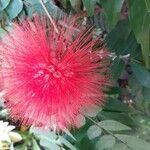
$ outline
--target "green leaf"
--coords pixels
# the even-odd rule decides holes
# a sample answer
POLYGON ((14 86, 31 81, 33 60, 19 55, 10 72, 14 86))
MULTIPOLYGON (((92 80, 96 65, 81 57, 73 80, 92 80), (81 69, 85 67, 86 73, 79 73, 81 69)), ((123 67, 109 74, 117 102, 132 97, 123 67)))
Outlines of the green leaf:
POLYGON ((113 120, 104 120, 98 123, 102 128, 104 128, 105 130, 114 131, 120 131, 127 130, 131 130, 131 128, 117 121, 113 120))
MULTIPOLYGON (((130 30, 128 21, 119 21, 115 28, 107 35, 106 40, 107 47, 118 56, 122 54, 126 46, 126 42, 130 34, 131 30, 130 30)), ((111 69, 112 79, 118 79, 123 70, 125 65, 123 61, 117 57, 113 62, 112 67, 111 65, 111 69)))
POLYGON ((147 68, 150 68, 150 57, 149 59, 150 53, 150 47, 149 43, 150 39, 150 5, 149 0, 128 0, 129 10, 129 18, 131 27, 133 30, 139 43, 141 44, 142 50, 143 55, 145 62, 147 68), (136 7, 139 6, 141 7, 136 7))
POLYGON ((134 74, 137 79, 141 84, 142 85, 145 87, 150 88, 150 73, 145 67, 140 64, 133 62, 131 64, 132 70, 134 74))
MULTIPOLYGON (((78 142, 82 141, 86 136, 87 135, 87 131, 89 127, 91 125, 93 124, 90 124, 89 126, 89 122, 88 122, 84 125, 86 126, 84 126, 79 129, 74 130, 73 133, 73 134, 75 138, 78 142)), ((88 138, 88 140, 89 140, 89 139, 88 138)))
POLYGON ((121 54, 121 55, 125 55, 130 54, 130 58, 133 59, 133 58, 136 59, 140 60, 142 55, 141 52, 140 44, 138 44, 134 34, 133 31, 131 32, 130 33, 126 41, 125 47, 124 48, 121 54))
POLYGON ((117 58, 112 62, 111 71, 112 80, 118 80, 118 79, 120 76, 125 67, 125 62, 124 64, 123 60, 117 58))
POLYGON ((124 20, 125 21, 119 21, 115 28, 110 32, 106 38, 107 47, 114 53, 118 56, 115 60, 113 60, 111 67, 111 71, 112 79, 114 80, 119 78, 122 72, 125 68, 125 64, 123 60, 118 58, 121 55, 125 55, 129 54, 131 59, 136 59, 140 60, 141 58, 141 52, 140 45, 138 44, 134 34, 131 30, 128 21, 124 20))
POLYGON ((58 143, 59 144, 63 144, 69 148, 71 150, 77 150, 72 144, 63 137, 61 136, 60 135, 58 141, 57 139, 58 143))
POLYGON ((121 102, 120 101, 113 98, 109 98, 106 102, 105 107, 104 105, 104 110, 111 112, 111 111, 120 112, 130 112, 131 110, 127 105, 121 102))
MULTIPOLYGON (((41 3, 40 2, 40 0, 25 0, 25 4, 26 4, 29 5, 27 4, 33 5, 41 3)), ((48 2, 50 0, 43 0, 44 3, 48 2)))
POLYGON ((120 13, 124 0, 111 0, 113 1, 107 0, 100 0, 100 3, 104 9, 104 12, 106 16, 108 24, 110 28, 110 29, 114 28, 118 21, 120 17, 120 13))
POLYGON ((48 148, 48 150, 60 150, 60 148, 57 144, 47 140, 43 139, 40 140, 40 145, 41 145, 46 148, 48 148))
POLYGON ((97 150, 105 150, 105 149, 113 147, 115 145, 116 141, 114 137, 110 135, 105 135, 103 136, 102 136, 98 142, 97 141, 96 146, 97 150))
POLYGON ((12 0, 9 5, 6 9, 6 11, 8 15, 11 20, 18 16, 21 11, 22 11, 23 7, 23 2, 20 0, 12 0))
POLYGON ((2 11, 7 7, 10 2, 10 0, 1 0, 0 3, 0 11, 2 11))
POLYGON ((150 88, 143 88, 143 92, 144 100, 147 100, 145 101, 150 102, 150 88))
POLYGON ((31 7, 26 7, 27 12, 28 16, 28 17, 32 17, 34 13, 38 12, 39 14, 43 14, 44 12, 44 11, 41 5, 40 4, 37 4, 33 5, 29 6, 31 7))
POLYGON ((68 129, 64 128, 63 131, 64 132, 75 141, 76 141, 76 138, 72 135, 68 129))
POLYGON ((92 127, 91 125, 87 131, 87 135, 90 140, 91 140, 99 136, 100 136, 102 131, 101 131, 100 127, 99 127, 96 125, 92 125, 92 127))
POLYGON ((131 136, 127 135, 116 134, 115 136, 123 141, 130 147, 134 150, 149 150, 150 148, 150 143, 148 143, 145 141, 135 136, 131 136))
POLYGON ((71 4, 71 5, 74 9, 75 11, 76 9, 76 13, 77 12, 81 11, 82 1, 83 0, 69 0, 71 4))
POLYGON ((32 149, 35 150, 40 150, 40 149, 39 145, 38 145, 36 140, 32 138, 32 145, 33 143, 32 149))
POLYGON ((57 136, 55 133, 56 132, 42 130, 42 129, 36 127, 32 128, 34 127, 30 128, 30 133, 34 133, 35 135, 41 139, 46 139, 50 141, 52 141, 56 140, 57 136))
POLYGON ((106 42, 108 47, 111 51, 117 53, 115 54, 120 55, 124 49, 126 45, 126 41, 128 38, 130 34, 131 30, 129 26, 129 22, 125 20, 121 20, 123 21, 119 21, 114 29, 108 34, 106 38, 106 42))
POLYGON ((89 16, 92 16, 94 14, 95 4, 96 4, 96 0, 82 0, 85 7, 89 16))
POLYGON ((103 111, 100 113, 100 117, 104 120, 107 120, 112 119, 110 120, 115 120, 122 123, 127 125, 128 126, 135 126, 135 123, 134 122, 128 114, 129 113, 124 112, 120 112, 114 111, 115 112, 109 111, 103 111))
MULTIPOLYGON (((59 18, 60 17, 64 15, 64 12, 51 1, 47 1, 49 2, 45 3, 47 9, 51 16, 59 18)), ((32 4, 31 6, 26 5, 26 7, 27 13, 29 17, 32 17, 34 13, 38 13, 43 15, 44 14, 45 16, 45 12, 43 8, 40 3, 34 3, 36 4, 32 4)))
POLYGON ((125 144, 121 143, 116 143, 114 146, 114 148, 113 146, 111 150, 132 150, 128 148, 125 144))
POLYGON ((51 149, 54 150, 60 150, 60 145, 62 145, 62 144, 66 146, 72 150, 76 150, 76 148, 68 141, 62 136, 57 136, 55 132, 51 131, 46 131, 39 128, 33 127, 35 128, 30 128, 30 132, 35 134, 35 136, 37 136, 39 138, 40 142, 41 145, 51 150, 51 149))

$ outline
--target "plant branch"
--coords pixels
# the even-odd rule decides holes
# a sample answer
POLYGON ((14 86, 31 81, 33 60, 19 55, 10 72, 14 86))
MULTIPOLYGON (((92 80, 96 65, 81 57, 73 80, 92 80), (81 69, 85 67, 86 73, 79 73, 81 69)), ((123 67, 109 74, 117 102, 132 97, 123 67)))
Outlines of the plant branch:
POLYGON ((123 143, 125 145, 131 150, 133 150, 128 144, 120 139, 111 132, 102 127, 94 120, 90 117, 86 116, 87 118, 101 129, 103 130, 112 136, 116 139, 123 143))
POLYGON ((57 32, 55 33, 59 33, 59 32, 53 20, 46 7, 43 1, 44 0, 40 0, 40 2, 45 12, 50 20, 50 22, 51 22, 53 26, 55 31, 57 32))

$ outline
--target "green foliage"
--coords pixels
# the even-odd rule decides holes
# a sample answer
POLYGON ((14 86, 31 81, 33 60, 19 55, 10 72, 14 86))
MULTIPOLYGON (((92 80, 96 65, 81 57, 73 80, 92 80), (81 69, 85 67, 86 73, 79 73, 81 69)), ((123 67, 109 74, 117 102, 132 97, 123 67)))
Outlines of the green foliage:
POLYGON ((99 150, 104 150, 108 148, 110 148, 114 146, 116 142, 116 140, 113 136, 109 135, 106 135, 102 136, 98 142, 96 144, 96 149, 99 150))
POLYGON ((127 143, 126 144, 130 146, 130 148, 132 148, 134 150, 149 150, 150 146, 150 144, 135 136, 124 135, 118 134, 119 135, 114 135, 116 136, 123 141, 127 143))
POLYGON ((104 12, 106 16, 109 27, 111 30, 114 26, 115 28, 115 26, 119 20, 120 16, 121 9, 123 4, 124 0, 115 0, 111 1, 111 5, 110 2, 110 0, 99 0, 100 2, 100 3, 104 9, 104 12))
POLYGON ((10 2, 10 0, 1 0, 0 9, 0 11, 2 11, 7 7, 10 2))
MULTIPOLYGON (((60 150, 63 145, 64 145, 70 149, 71 150, 76 150, 76 148, 67 140, 66 140, 64 136, 58 135, 53 131, 46 131, 39 128, 31 128, 30 131, 32 133, 38 137, 40 141, 40 145, 44 147, 49 150, 60 150)), ((34 143, 35 145, 35 140, 34 143)), ((37 147, 37 144, 36 145, 37 147)))
POLYGON ((149 45, 150 39, 150 5, 149 0, 128 0, 129 6, 129 18, 131 26, 139 43, 141 44, 143 57, 145 61, 146 67, 150 69, 150 43, 149 45))
POLYGON ((118 131, 127 130, 131 130, 131 128, 117 121, 113 120, 104 120, 98 123, 101 127, 102 128, 109 131, 118 131))
POLYGON ((150 72, 148 70, 147 71, 145 67, 137 63, 132 63, 131 66, 134 74, 138 80, 141 84, 142 85, 145 87, 150 88, 150 72))
MULTIPOLYGON (((106 41, 108 48, 118 56, 122 54, 123 54, 124 49, 126 45, 125 46, 126 42, 126 41, 129 35, 131 30, 130 29, 127 21, 120 21, 112 31, 107 35, 106 40, 106 41)), ((112 77, 113 79, 117 79, 119 78, 121 73, 123 70, 125 65, 123 61, 124 60, 122 60, 117 57, 113 62, 111 69, 112 71, 112 77)))
POLYGON ((96 125, 92 125, 92 127, 91 125, 87 131, 88 138, 90 139, 90 140, 100 136, 102 132, 101 128, 100 128, 96 125))
POLYGON ((94 10, 96 2, 96 0, 82 0, 85 7, 89 15, 92 16, 94 14, 94 10))
POLYGON ((6 11, 8 15, 10 20, 11 20, 18 16, 21 11, 22 11, 23 7, 23 2, 20 0, 11 0, 11 1, 7 8, 6 7, 6 11))

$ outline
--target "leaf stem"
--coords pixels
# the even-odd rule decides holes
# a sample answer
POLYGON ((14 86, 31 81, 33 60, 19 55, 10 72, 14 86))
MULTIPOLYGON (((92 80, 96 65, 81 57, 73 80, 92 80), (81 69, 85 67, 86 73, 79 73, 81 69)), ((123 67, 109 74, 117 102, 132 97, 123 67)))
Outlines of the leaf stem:
POLYGON ((56 25, 53 20, 46 7, 43 1, 44 0, 40 0, 40 2, 45 12, 50 20, 50 22, 51 22, 53 26, 55 31, 57 32, 55 33, 59 33, 59 32, 56 26, 56 25))
POLYGON ((102 127, 94 120, 90 117, 88 116, 86 116, 87 118, 101 129, 103 130, 112 136, 116 139, 123 143, 125 145, 131 150, 133 150, 128 144, 120 139, 111 132, 102 127))

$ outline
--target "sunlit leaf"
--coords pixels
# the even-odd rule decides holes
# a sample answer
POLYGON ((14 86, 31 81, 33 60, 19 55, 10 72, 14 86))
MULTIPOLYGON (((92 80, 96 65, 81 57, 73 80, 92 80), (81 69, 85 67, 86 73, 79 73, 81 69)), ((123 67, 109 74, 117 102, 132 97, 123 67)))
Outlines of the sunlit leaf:
POLYGON ((105 150, 105 149, 113 147, 115 145, 116 141, 114 137, 110 135, 106 135, 102 136, 96 144, 96 146, 97 150, 105 150))
POLYGON ((60 135, 58 141, 57 139, 58 143, 62 144, 61 143, 68 147, 70 150, 77 150, 71 143, 61 136, 60 135))
POLYGON ((88 138, 91 140, 99 136, 100 136, 102 131, 101 132, 101 128, 96 125, 94 125, 90 126, 90 127, 87 131, 88 138))
POLYGON ((40 141, 40 145, 41 145, 49 150, 61 150, 59 146, 57 144, 47 140, 41 139, 40 141))
POLYGON ((11 0, 10 4, 9 5, 6 9, 8 15, 10 19, 13 19, 18 16, 18 15, 21 11, 23 8, 23 4, 22 0, 11 0))
POLYGON ((104 128, 106 130, 115 131, 130 130, 131 130, 131 128, 117 121, 113 120, 104 120, 98 123, 102 128, 104 128))
POLYGON ((143 140, 135 136, 124 135, 119 134, 115 135, 115 136, 123 141, 133 150, 149 150, 150 146, 150 144, 143 140))
POLYGON ((4 10, 8 5, 10 2, 10 0, 1 0, 0 3, 0 11, 4 10))
POLYGON ((36 140, 32 138, 32 145, 33 143, 32 149, 35 150, 41 150, 36 140))

